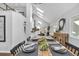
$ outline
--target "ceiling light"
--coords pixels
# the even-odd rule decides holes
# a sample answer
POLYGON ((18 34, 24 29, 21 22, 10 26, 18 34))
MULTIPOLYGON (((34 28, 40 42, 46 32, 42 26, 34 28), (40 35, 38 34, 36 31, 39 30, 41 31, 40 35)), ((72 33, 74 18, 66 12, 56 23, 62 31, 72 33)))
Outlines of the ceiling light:
POLYGON ((78 25, 79 25, 79 20, 73 22, 78 25))
POLYGON ((44 13, 44 11, 40 10, 42 9, 36 8, 39 12, 44 13))

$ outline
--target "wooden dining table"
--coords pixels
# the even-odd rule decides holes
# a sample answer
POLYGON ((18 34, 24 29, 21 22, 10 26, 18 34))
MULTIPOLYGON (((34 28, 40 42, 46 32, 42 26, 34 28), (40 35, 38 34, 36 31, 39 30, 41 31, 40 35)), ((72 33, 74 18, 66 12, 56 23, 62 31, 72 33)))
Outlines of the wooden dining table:
POLYGON ((54 41, 49 41, 47 42, 49 46, 48 50, 46 51, 40 51, 39 47, 38 50, 38 56, 75 56, 75 54, 74 54, 69 50, 65 47, 65 48, 67 51, 67 53, 59 53, 51 49, 51 46, 55 46, 59 45, 64 46, 57 41, 53 40, 54 41))
POLYGON ((66 48, 65 48, 67 51, 67 53, 63 53, 63 54, 55 52, 56 51, 52 50, 50 46, 52 45, 59 44, 61 44, 57 41, 53 39, 55 38, 50 37, 52 38, 47 37, 47 42, 49 46, 48 50, 46 51, 41 51, 38 46, 38 39, 40 38, 31 38, 36 41, 30 41, 33 43, 37 42, 36 46, 35 44, 36 50, 33 52, 29 53, 25 53, 21 51, 21 52, 16 55, 19 56, 75 56, 73 53, 66 48))

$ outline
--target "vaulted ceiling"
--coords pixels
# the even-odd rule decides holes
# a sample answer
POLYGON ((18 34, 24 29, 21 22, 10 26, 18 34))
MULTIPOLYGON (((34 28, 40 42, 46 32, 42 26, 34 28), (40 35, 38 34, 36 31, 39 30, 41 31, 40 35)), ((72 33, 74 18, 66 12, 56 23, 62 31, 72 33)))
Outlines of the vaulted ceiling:
POLYGON ((51 24, 56 22, 58 17, 59 17, 65 13, 78 5, 77 3, 43 3, 39 4, 35 4, 35 6, 39 8, 45 12, 43 14, 45 19, 44 20, 49 23, 51 24))
MULTIPOLYGON (((44 22, 45 20, 45 24, 47 21, 47 23, 52 24, 56 23, 56 22, 58 19, 60 17, 65 13, 70 10, 74 8, 79 4, 77 3, 34 3, 35 7, 37 7, 44 11, 44 13, 41 13, 44 15, 44 19, 40 19, 44 21, 41 22, 44 22)), ((8 3, 6 4, 15 9, 20 9, 26 13, 27 13, 26 10, 27 6, 26 8, 26 3, 8 3)))

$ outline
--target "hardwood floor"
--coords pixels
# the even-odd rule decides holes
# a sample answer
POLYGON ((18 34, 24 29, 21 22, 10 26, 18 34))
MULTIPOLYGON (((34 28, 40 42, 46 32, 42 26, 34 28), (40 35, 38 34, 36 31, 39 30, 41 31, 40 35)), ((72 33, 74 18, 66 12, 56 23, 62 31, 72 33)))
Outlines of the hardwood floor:
POLYGON ((0 51, 0 56, 12 56, 12 54, 8 51, 9 52, 4 51, 0 51))

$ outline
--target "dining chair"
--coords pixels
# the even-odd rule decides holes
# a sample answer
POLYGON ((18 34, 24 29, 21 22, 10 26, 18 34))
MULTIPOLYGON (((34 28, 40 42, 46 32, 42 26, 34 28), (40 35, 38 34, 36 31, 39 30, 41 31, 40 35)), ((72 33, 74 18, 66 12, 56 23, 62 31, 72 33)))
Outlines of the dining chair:
POLYGON ((23 42, 22 42, 18 44, 10 50, 11 54, 14 56, 16 56, 21 50, 22 52, 22 47, 24 46, 25 42, 24 40, 23 42))
POLYGON ((74 54, 78 56, 79 56, 79 48, 67 42, 66 43, 66 48, 72 52, 74 54))
POLYGON ((14 57, 16 55, 16 51, 15 50, 17 49, 14 48, 10 50, 11 53, 14 57))
POLYGON ((54 39, 61 43, 61 44, 65 46, 65 42, 68 42, 69 40, 69 35, 70 34, 66 33, 61 32, 63 33, 59 32, 55 32, 54 35, 54 39))

